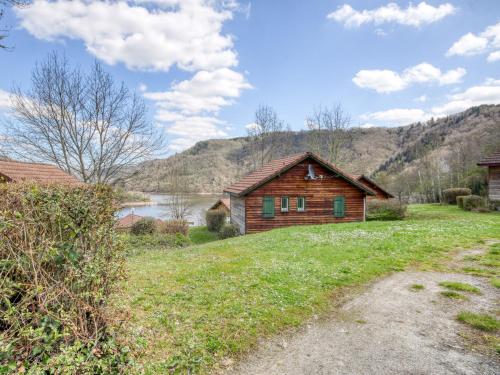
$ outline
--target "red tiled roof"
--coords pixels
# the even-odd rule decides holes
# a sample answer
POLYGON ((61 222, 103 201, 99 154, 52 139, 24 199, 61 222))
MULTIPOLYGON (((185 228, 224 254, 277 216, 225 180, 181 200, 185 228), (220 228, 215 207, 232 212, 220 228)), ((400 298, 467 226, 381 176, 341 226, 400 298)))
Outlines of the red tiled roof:
POLYGON ((16 161, 0 161, 0 175, 6 177, 8 182, 34 181, 44 183, 56 183, 74 185, 80 184, 80 182, 74 177, 55 166, 47 164, 33 163, 28 163, 16 161))
POLYGON ((477 165, 482 166, 500 166, 500 151, 497 151, 487 157, 483 158, 477 165))
MULTIPOLYGON (((122 229, 126 229, 130 228, 137 222, 143 218, 143 216, 133 214, 129 214, 124 217, 118 220, 116 227, 122 229)), ((162 219, 155 219, 156 224, 162 223, 162 219)))
POLYGON ((274 160, 265 165, 260 169, 253 172, 244 177, 229 187, 224 190, 224 192, 240 196, 245 195, 284 172, 306 159, 310 157, 328 169, 338 174, 357 187, 371 195, 375 195, 373 191, 366 186, 332 164, 328 162, 311 152, 302 153, 274 160))

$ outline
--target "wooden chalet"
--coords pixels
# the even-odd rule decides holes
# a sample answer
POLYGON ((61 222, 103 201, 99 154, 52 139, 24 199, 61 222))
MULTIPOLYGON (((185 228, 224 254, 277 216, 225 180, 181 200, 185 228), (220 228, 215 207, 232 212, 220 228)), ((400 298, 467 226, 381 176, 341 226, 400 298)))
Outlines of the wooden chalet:
POLYGON ((56 184, 77 185, 82 183, 79 180, 55 166, 54 165, 37 163, 29 163, 9 160, 5 161, 0 160, 0 183, 16 183, 24 181, 29 181, 47 184, 56 184))
POLYGON ((476 165, 488 167, 488 173, 487 177, 488 185, 488 197, 490 201, 496 201, 500 202, 500 151, 498 151, 483 159, 476 165))
POLYGON ((242 234, 251 233, 292 225, 349 222, 365 220, 366 205, 366 197, 373 197, 388 198, 393 196, 371 180, 365 181, 364 176, 354 176, 347 173, 316 155, 310 152, 306 152, 272 161, 260 169, 251 173, 224 190, 230 197, 230 204, 231 222, 238 225, 242 234))

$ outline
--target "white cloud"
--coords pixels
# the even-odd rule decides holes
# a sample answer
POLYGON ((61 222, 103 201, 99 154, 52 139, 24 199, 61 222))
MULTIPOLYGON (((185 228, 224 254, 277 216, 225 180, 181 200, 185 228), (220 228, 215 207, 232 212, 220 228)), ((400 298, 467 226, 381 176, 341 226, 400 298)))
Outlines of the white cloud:
POLYGON ((428 99, 426 95, 422 95, 420 96, 416 98, 415 97, 415 101, 422 102, 422 103, 427 101, 428 99))
POLYGON ((495 51, 489 54, 488 58, 487 59, 488 62, 492 62, 499 61, 500 59, 500 49, 499 51, 495 51))
MULTIPOLYGON (((461 56, 470 56, 488 52, 492 50, 498 50, 500 47, 500 22, 496 24, 489 26, 482 32, 477 35, 469 32, 463 36, 450 47, 446 54, 448 56, 460 55, 461 56)), ((490 54, 487 61, 491 62, 496 61, 500 59, 498 51, 490 54)))
POLYGON ((260 125, 255 123, 250 123, 246 125, 245 124, 245 128, 248 130, 252 130, 259 129, 260 127, 260 125))
POLYGON ((447 115, 462 111, 473 106, 476 106, 484 104, 500 104, 500 80, 487 79, 483 84, 471 87, 462 92, 454 94, 449 97, 449 101, 445 104, 440 106, 436 106, 432 108, 432 114, 438 116, 447 115))
POLYGON ((223 23, 232 18, 233 2, 213 0, 119 1, 61 0, 52 1, 44 0, 37 0, 30 7, 16 8, 15 12, 21 20, 21 26, 37 38, 49 41, 69 39, 81 39, 90 53, 109 64, 123 63, 130 69, 168 71, 173 64, 184 70, 211 69, 234 66, 238 63, 231 36, 222 34, 223 23))
POLYGON ((199 71, 190 79, 173 84, 170 90, 165 92, 147 92, 143 95, 148 99, 155 101, 158 109, 155 117, 156 121, 166 126, 166 132, 176 137, 169 146, 170 151, 179 151, 194 144, 198 141, 211 138, 227 137, 227 124, 215 117, 222 107, 230 105, 240 96, 242 91, 251 87, 242 74, 226 68, 222 68, 214 71, 199 71))
POLYGON ((433 117, 440 117, 449 115, 463 111, 471 107, 486 104, 500 104, 500 79, 495 79, 489 78, 479 85, 470 87, 464 91, 447 96, 447 101, 441 105, 435 106, 427 110, 419 109, 397 108, 365 114, 359 116, 362 121, 371 121, 375 122, 376 126, 394 126, 405 125, 421 121, 425 121, 433 117))
POLYGON ((217 113, 223 107, 232 104, 232 98, 238 98, 242 90, 251 88, 251 86, 242 74, 226 68, 222 68, 214 71, 199 71, 189 80, 185 80, 172 86, 170 90, 165 92, 147 92, 144 94, 146 98, 157 101, 161 108, 180 111, 185 114, 196 114, 204 111, 217 113))
POLYGON ((1 89, 0 90, 0 109, 7 109, 11 108, 10 93, 1 89))
POLYGON ((353 9, 350 5, 346 4, 342 5, 334 12, 327 15, 327 18, 343 24, 346 28, 354 28, 366 24, 372 23, 376 25, 387 23, 396 23, 409 26, 418 27, 436 22, 445 17, 454 13, 457 9, 451 4, 445 3, 435 7, 424 2, 421 2, 415 6, 410 3, 406 9, 400 7, 396 3, 392 3, 370 10, 365 9, 360 11, 353 9))
POLYGON ((371 123, 366 123, 361 125, 360 126, 360 127, 366 129, 376 127, 376 125, 371 123))
POLYGON ((441 70, 425 62, 406 69, 402 74, 389 70, 360 70, 352 80, 358 87, 372 89, 380 93, 387 93, 402 90, 413 84, 421 83, 436 83, 440 85, 447 85, 457 83, 461 81, 462 77, 466 74, 466 70, 462 68, 453 69, 443 73, 441 70))
POLYGON ((180 115, 167 129, 167 133, 168 133, 176 137, 168 144, 168 150, 174 152, 178 152, 190 147, 199 141, 211 138, 225 138, 228 134, 220 126, 226 123, 214 117, 204 116, 184 116, 180 115))
POLYGON ((397 126, 404 125, 420 121, 425 121, 430 117, 424 110, 420 109, 414 109, 397 108, 365 114, 360 116, 361 120, 366 121, 376 121, 380 123, 384 126, 397 126))
POLYGON ((447 51, 446 56, 460 55, 473 55, 484 52, 487 47, 489 41, 485 38, 476 36, 472 33, 468 33, 460 38, 458 41, 453 44, 451 48, 447 51))

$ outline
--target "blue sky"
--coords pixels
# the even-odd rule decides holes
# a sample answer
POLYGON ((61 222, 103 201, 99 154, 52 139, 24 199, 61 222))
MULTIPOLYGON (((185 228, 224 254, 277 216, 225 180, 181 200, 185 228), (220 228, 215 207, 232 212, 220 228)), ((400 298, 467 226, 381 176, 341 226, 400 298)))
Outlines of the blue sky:
POLYGON ((148 0, 95 2, 87 1, 50 1, 42 0, 25 9, 9 10, 1 23, 12 27, 8 43, 15 47, 11 52, 0 52, 0 106, 8 113, 8 93, 14 83, 28 88, 30 72, 36 62, 53 50, 63 51, 72 63, 86 67, 95 59, 101 61, 112 74, 146 97, 152 122, 166 131, 169 152, 181 151, 200 140, 244 135, 258 104, 270 104, 294 130, 304 129, 304 119, 315 107, 340 102, 351 115, 353 126, 395 126, 447 115, 481 103, 500 103, 500 1, 484 0, 410 2, 406 1, 318 1, 148 0))

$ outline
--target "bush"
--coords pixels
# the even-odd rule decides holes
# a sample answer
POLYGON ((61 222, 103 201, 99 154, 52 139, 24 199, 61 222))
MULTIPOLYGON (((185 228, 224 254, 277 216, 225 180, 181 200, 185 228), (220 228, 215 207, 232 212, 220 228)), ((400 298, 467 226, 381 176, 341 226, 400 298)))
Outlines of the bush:
POLYGON ((468 197, 466 196, 457 196, 456 199, 457 205, 458 207, 463 209, 464 207, 464 198, 468 197))
POLYGON ((443 203, 452 204, 457 204, 457 202, 456 198, 459 196, 467 196, 471 195, 471 189, 467 188, 451 188, 443 190, 442 195, 442 199, 443 203))
POLYGON ((392 200, 369 200, 367 203, 368 207, 367 214, 367 220, 399 220, 403 219, 406 215, 407 208, 406 204, 400 202, 396 200, 390 199, 392 200))
POLYGON ((482 197, 475 195, 471 195, 463 198, 463 209, 469 211, 470 211, 474 209, 478 209, 486 207, 486 200, 482 197))
POLYGON ((233 224, 224 224, 221 228, 218 234, 219 239, 224 239, 237 236, 240 235, 239 227, 237 225, 233 224))
POLYGON ((206 221, 208 230, 212 232, 219 232, 222 227, 225 223, 226 219, 226 213, 222 210, 208 210, 206 213, 206 221))
POLYGON ((155 219, 151 217, 144 217, 139 220, 133 224, 130 230, 131 234, 136 235, 143 235, 154 234, 157 230, 157 224, 155 219))
POLYGON ((123 276, 124 254, 123 247, 115 234, 115 210, 113 193, 108 187, 85 185, 75 187, 48 185, 41 186, 30 183, 0 185, 0 315, 0 372, 55 373, 110 373, 127 372, 128 361, 127 348, 114 340, 114 322, 117 312, 107 307, 110 296, 117 288, 123 276))
POLYGON ((185 220, 167 220, 158 225, 158 232, 164 234, 172 234, 170 235, 181 234, 187 237, 189 229, 189 225, 187 221, 185 220))

